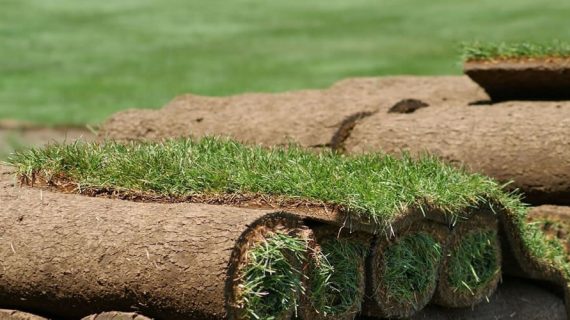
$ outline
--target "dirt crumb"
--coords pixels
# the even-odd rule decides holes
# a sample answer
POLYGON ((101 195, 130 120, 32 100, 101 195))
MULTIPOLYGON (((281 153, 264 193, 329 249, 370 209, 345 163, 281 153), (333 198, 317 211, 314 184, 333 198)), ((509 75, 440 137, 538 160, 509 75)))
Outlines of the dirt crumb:
POLYGON ((404 99, 395 104, 394 106, 390 108, 389 113, 401 113, 403 114, 412 113, 421 108, 424 108, 429 106, 430 105, 420 100, 414 99, 404 99))

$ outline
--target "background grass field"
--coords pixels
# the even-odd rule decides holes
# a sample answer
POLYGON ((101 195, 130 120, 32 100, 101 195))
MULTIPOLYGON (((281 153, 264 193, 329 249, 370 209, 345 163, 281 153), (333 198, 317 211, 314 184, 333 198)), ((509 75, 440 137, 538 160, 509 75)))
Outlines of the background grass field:
POLYGON ((570 0, 475 0, 315 0, 311 1, 211 0, 123 0, 119 1, 37 0, 1 0, 0 15, 0 119, 9 118, 28 120, 46 124, 73 124, 98 123, 115 111, 131 107, 159 107, 178 94, 189 92, 210 95, 225 95, 247 91, 274 91, 327 86, 344 77, 398 74, 460 74, 458 44, 463 41, 540 41, 553 39, 570 40, 570 0))

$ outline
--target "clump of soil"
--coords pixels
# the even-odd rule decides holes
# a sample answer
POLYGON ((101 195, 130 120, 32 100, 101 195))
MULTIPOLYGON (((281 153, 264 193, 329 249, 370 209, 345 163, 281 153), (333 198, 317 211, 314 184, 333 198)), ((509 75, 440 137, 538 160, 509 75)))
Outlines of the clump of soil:
POLYGON ((414 99, 405 99, 400 101, 390 108, 389 113, 401 113, 405 114, 408 113, 412 113, 419 109, 424 108, 429 106, 430 105, 420 100, 414 99))

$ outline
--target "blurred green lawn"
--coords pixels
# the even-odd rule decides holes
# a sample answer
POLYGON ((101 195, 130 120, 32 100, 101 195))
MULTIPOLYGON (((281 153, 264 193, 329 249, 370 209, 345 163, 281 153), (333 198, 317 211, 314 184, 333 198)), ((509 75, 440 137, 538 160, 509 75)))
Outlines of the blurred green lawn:
POLYGON ((225 95, 247 91, 274 91, 327 86, 344 77, 400 74, 460 74, 457 46, 461 41, 480 40, 547 41, 551 39, 570 40, 570 1, 566 0, 321 0, 233 0, 229 1, 213 0, 0 0, 0 118, 15 118, 50 124, 98 123, 117 110, 132 107, 159 107, 178 94, 190 92, 208 95, 225 95))

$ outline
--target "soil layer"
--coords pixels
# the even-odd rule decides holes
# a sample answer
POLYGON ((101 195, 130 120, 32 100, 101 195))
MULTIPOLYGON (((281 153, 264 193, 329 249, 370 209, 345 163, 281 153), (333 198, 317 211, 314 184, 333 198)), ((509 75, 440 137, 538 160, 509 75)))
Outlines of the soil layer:
POLYGON ((428 151, 437 155, 452 164, 491 176, 505 182, 514 181, 511 187, 520 189, 526 196, 525 201, 534 204, 570 204, 570 102, 534 101, 522 101, 487 104, 488 95, 467 77, 386 77, 344 80, 325 90, 313 90, 274 94, 248 94, 223 98, 184 96, 177 98, 161 110, 131 110, 116 114, 103 125, 100 133, 101 137, 123 140, 154 140, 173 137, 214 135, 228 136, 243 142, 277 145, 292 142, 308 147, 328 147, 350 153, 381 151, 398 154, 403 150, 416 154, 428 151), (404 99, 417 99, 430 106, 411 113, 390 113, 390 108, 404 99))
POLYGON ((558 59, 549 61, 545 59, 534 59, 536 60, 504 61, 478 61, 466 62, 464 66, 464 72, 474 81, 483 87, 493 101, 520 100, 566 100, 570 99, 570 59, 558 59))

